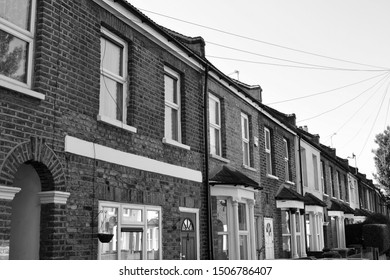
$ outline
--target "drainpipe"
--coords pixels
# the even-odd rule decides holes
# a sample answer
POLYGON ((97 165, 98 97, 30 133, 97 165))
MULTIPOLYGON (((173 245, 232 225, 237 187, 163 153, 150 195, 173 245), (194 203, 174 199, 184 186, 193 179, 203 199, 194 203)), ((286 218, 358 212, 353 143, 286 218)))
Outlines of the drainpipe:
POLYGON ((212 221, 211 198, 211 194, 209 182, 209 143, 208 136, 209 132, 208 109, 208 85, 209 71, 209 67, 206 63, 205 70, 204 93, 204 126, 203 124, 204 132, 204 141, 205 163, 205 169, 204 182, 207 192, 207 200, 208 228, 209 228, 208 232, 208 236, 209 242, 208 241, 209 253, 209 259, 212 260, 214 259, 213 242, 213 226, 212 221))

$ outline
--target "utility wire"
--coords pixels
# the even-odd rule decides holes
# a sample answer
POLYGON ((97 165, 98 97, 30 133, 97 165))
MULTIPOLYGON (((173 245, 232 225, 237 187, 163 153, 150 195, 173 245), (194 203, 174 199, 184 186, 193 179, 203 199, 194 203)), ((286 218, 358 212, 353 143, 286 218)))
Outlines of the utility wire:
POLYGON ((372 125, 369 133, 368 134, 362 149, 359 154, 358 157, 358 159, 361 155, 367 143, 369 138, 370 138, 371 134, 377 120, 385 98, 387 93, 388 87, 387 87, 386 91, 385 91, 382 99, 381 102, 379 109, 377 112, 375 119, 372 125))
POLYGON ((284 100, 268 103, 266 104, 267 106, 277 104, 284 103, 297 100, 308 98, 315 96, 321 95, 327 93, 334 91, 335 91, 348 87, 365 82, 366 81, 371 80, 384 75, 386 75, 389 73, 382 73, 382 74, 371 77, 357 82, 346 85, 340 87, 325 91, 312 94, 294 98, 284 100))
MULTIPOLYGON (((379 72, 388 71, 386 70, 371 70, 347 68, 329 67, 323 67, 325 66, 317 67, 303 66, 295 65, 281 64, 273 63, 269 63, 265 62, 248 60, 225 57, 224 57, 209 55, 205 55, 209 58, 219 59, 233 61, 255 64, 267 65, 284 67, 299 68, 305 69, 322 70, 333 70, 345 71, 366 72, 379 72)), ((295 63, 299 63, 301 62, 297 62, 295 63)))
MULTIPOLYGON (((232 47, 231 47, 217 43, 206 41, 206 43, 220 47, 232 50, 249 54, 253 55, 267 58, 281 61, 299 64, 302 65, 315 67, 322 68, 330 70, 333 70, 337 69, 337 68, 329 66, 325 66, 316 64, 306 63, 292 60, 275 57, 261 54, 244 50, 232 47)), ((373 71, 388 71, 388 69, 383 69, 381 70, 370 70, 373 71)), ((362 71, 364 70, 359 70, 362 71)))
POLYGON ((273 43, 268 42, 253 38, 237 34, 219 29, 203 25, 188 21, 169 16, 144 9, 138 9, 142 11, 149 13, 168 18, 173 20, 200 27, 218 32, 232 36, 252 41, 272 46, 293 51, 310 55, 328 59, 338 61, 369 67, 379 69, 390 70, 390 68, 361 63, 343 59, 336 58, 319 54, 285 46, 273 43))
POLYGON ((325 114, 333 111, 351 102, 359 97, 366 92, 374 87, 381 81, 385 79, 387 77, 383 77, 383 78, 374 84, 374 85, 360 93, 360 94, 333 108, 329 110, 323 112, 314 116, 301 120, 298 121, 297 123, 298 123, 309 120, 319 117, 325 114))
MULTIPOLYGON (((339 127, 335 133, 339 133, 340 130, 349 122, 353 119, 356 115, 363 107, 367 106, 368 103, 372 98, 379 90, 382 86, 384 84, 382 84, 369 96, 356 111, 349 117, 347 121, 346 121, 339 127)), ((331 137, 331 135, 330 135, 324 139, 327 141, 327 139, 331 137)), ((388 76, 387 77, 388 79, 388 76)))

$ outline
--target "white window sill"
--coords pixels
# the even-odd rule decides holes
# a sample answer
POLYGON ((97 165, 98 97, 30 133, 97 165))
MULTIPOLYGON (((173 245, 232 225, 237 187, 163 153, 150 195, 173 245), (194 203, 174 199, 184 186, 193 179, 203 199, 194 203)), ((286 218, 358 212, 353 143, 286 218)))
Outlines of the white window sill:
POLYGON ((295 186, 295 183, 291 181, 286 180, 285 182, 288 184, 293 185, 291 186, 295 186))
POLYGON ((323 192, 323 196, 329 197, 329 195, 324 193, 323 192))
POLYGON ((22 86, 0 79, 0 87, 2 87, 18 92, 26 95, 32 97, 36 98, 40 100, 44 100, 45 99, 45 95, 41 93, 37 92, 22 86))
POLYGON ((190 150, 191 149, 190 146, 186 145, 171 139, 168 139, 164 137, 162 140, 163 143, 166 144, 181 148, 186 150, 190 150))
POLYGON ((229 160, 218 155, 212 154, 210 154, 211 157, 215 159, 219 160, 226 163, 230 163, 230 160, 229 160))
POLYGON ((243 164, 243 168, 256 172, 257 170, 254 168, 247 165, 243 164))
POLYGON ((135 133, 137 133, 137 128, 127 125, 117 120, 114 120, 105 116, 99 115, 97 117, 98 121, 100 121, 122 129, 135 133))
POLYGON ((280 179, 276 176, 271 174, 267 174, 266 177, 277 180, 278 180, 280 179))

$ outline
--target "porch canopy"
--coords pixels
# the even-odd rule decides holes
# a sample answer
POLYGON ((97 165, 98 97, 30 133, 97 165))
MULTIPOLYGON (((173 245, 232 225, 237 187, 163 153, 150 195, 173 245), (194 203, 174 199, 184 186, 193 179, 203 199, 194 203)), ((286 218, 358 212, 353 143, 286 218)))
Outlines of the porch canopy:
POLYGON ((312 193, 306 192, 304 197, 305 201, 305 210, 309 212, 311 212, 310 211, 319 213, 317 212, 323 213, 323 208, 327 206, 327 204, 323 201, 317 197, 313 194, 312 193))
POLYGON ((277 208, 289 208, 304 209, 305 197, 289 187, 282 185, 279 189, 275 197, 276 200, 277 208))
POLYGON ((228 166, 224 165, 221 170, 216 173, 209 181, 210 186, 211 185, 229 185, 238 186, 251 187, 255 189, 256 190, 260 190, 262 189, 258 183, 239 171, 228 166))
POLYGON ((348 215, 354 215, 355 213, 355 212, 350 206, 343 202, 333 199, 331 199, 331 203, 329 207, 328 208, 328 215, 331 216, 340 216, 341 212, 344 214, 348 215))

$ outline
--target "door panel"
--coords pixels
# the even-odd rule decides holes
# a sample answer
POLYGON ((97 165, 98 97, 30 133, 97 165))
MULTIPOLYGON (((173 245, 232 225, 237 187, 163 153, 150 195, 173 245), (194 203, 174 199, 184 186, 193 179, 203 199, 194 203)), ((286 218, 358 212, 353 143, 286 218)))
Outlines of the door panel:
POLYGON ((264 226, 265 246, 265 258, 268 259, 274 259, 274 240, 273 223, 273 219, 271 218, 264 218, 264 226))

